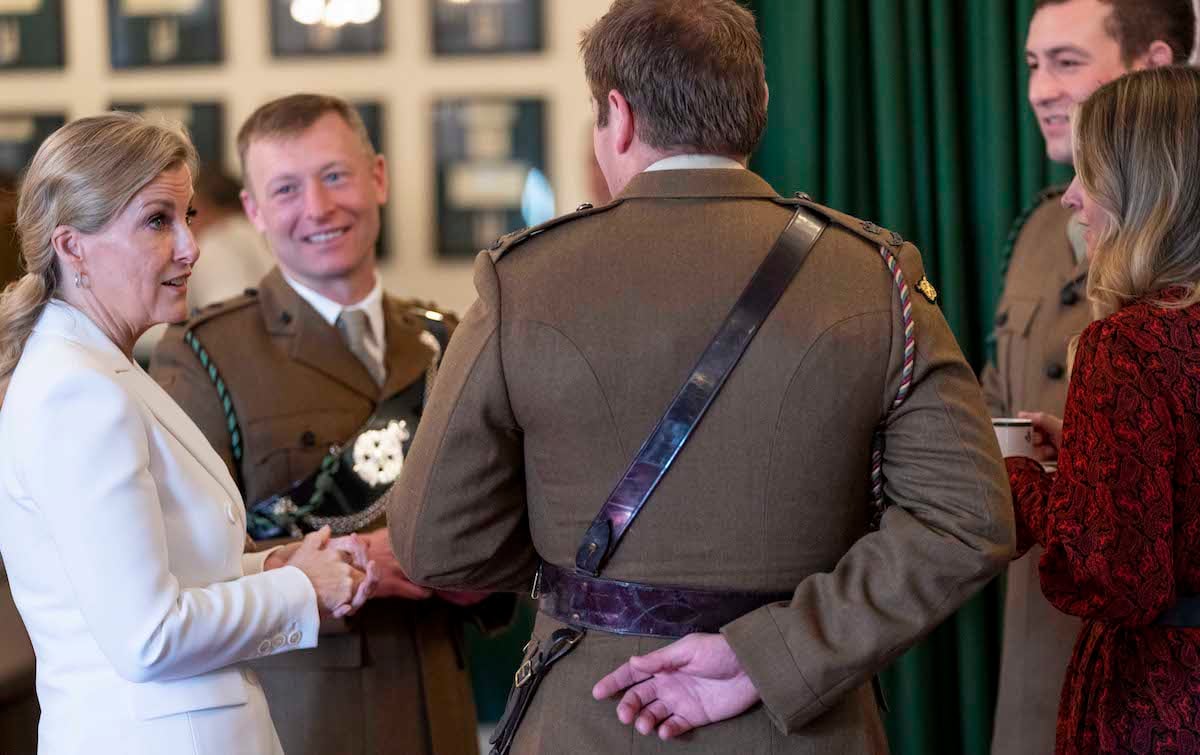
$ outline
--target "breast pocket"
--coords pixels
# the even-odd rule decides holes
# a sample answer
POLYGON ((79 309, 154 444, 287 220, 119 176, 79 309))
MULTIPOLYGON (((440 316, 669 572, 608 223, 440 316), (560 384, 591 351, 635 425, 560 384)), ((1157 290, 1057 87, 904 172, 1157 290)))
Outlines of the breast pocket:
POLYGON ((1004 398, 1007 406, 1013 406, 1016 399, 1014 389, 1021 379, 1024 367, 1029 359, 1029 337, 1033 322, 1040 305, 1040 300, 1032 298, 1009 298, 1002 302, 995 321, 996 363, 1004 385, 1004 398))
POLYGON ((332 445, 344 442, 350 437, 365 418, 348 411, 330 411, 326 410, 278 416, 256 420, 246 426, 246 456, 243 461, 244 482, 247 502, 254 502, 281 492, 296 481, 306 478, 316 472, 332 445))

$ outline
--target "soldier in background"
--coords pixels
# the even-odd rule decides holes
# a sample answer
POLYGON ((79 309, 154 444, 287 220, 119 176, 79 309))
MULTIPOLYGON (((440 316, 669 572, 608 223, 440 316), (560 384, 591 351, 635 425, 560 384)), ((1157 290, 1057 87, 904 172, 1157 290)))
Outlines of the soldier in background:
MULTIPOLYGON (((995 316, 995 352, 981 377, 990 413, 997 417, 1013 417, 1025 412, 1062 416, 1068 384, 1068 343, 1092 321, 1085 293, 1088 269, 1081 227, 1060 200, 1066 186, 1044 190, 1011 230, 1004 289, 995 316)), ((1027 36, 1025 58, 1030 71, 1028 94, 1051 160, 1069 165, 1072 159, 1071 109, 1104 83, 1136 69, 1187 61, 1192 48, 1195 26, 1192 0, 1037 0, 1027 36)), ((992 747, 996 755, 1052 752, 1058 704, 1066 669, 1081 622, 1054 609, 1041 593, 1037 565, 1043 550, 1036 546, 1008 568, 1000 683, 992 747)))

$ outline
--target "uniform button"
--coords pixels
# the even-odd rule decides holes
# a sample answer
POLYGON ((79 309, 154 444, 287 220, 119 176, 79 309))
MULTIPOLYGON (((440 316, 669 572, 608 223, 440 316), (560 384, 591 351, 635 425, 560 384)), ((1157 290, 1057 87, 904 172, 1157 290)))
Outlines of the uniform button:
POLYGON ((1077 291, 1072 287, 1063 290, 1060 297, 1062 305, 1068 307, 1073 306, 1078 303, 1080 297, 1077 291))
POLYGON ((588 202, 580 203, 576 208, 575 212, 581 212, 587 210, 593 209, 593 204, 588 202))
POLYGON ((271 644, 274 649, 278 649, 283 647, 286 641, 285 637, 281 633, 272 639, 271 644))
POLYGON ((994 323, 996 327, 1003 327, 1008 321, 1008 312, 1002 312, 997 314, 995 318, 994 323))
POLYGON ((269 639, 265 639, 259 644, 258 651, 259 655, 265 655, 271 652, 272 647, 272 643, 269 639))
POLYGON ((316 438, 314 433, 310 430, 302 433, 300 440, 301 445, 305 447, 311 447, 315 445, 316 438))
POLYGON ((291 645, 298 645, 302 637, 301 633, 298 631, 293 631, 288 637, 288 643, 291 645))
POLYGON ((292 321, 293 317, 289 312, 285 311, 280 314, 280 320, 284 325, 288 324, 292 321))
POLYGON ((1062 378, 1065 372, 1064 368, 1061 364, 1053 363, 1046 367, 1045 371, 1046 377, 1052 380, 1058 380, 1062 378))

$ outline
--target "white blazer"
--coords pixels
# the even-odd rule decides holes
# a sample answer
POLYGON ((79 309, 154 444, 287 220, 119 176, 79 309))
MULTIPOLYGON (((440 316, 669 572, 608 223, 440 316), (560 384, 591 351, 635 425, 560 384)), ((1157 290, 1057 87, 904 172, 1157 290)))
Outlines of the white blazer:
POLYGON ((30 635, 37 659, 37 690, 42 709, 38 753, 171 753, 271 753, 281 751, 257 678, 240 663, 259 656, 316 646, 319 622, 315 593, 307 577, 294 566, 263 572, 264 554, 244 555, 244 505, 226 467, 194 423, 142 369, 130 360, 81 312, 58 300, 48 304, 26 345, 0 409, 0 547, 16 603, 30 635))

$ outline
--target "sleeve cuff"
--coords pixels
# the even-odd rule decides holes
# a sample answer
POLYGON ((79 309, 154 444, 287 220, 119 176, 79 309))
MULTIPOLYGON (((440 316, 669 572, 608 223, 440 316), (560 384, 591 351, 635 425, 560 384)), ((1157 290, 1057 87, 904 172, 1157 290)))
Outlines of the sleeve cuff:
POLYGON ((268 637, 263 637, 258 646, 258 656, 264 656, 287 651, 317 647, 320 623, 316 592, 308 578, 302 571, 293 566, 284 566, 269 573, 277 593, 284 599, 289 619, 277 633, 268 637))
POLYGON ((282 546, 277 546, 263 550, 243 553, 242 560, 243 574, 247 576, 255 574, 259 574, 265 571, 265 563, 268 557, 282 546))
POLYGON ((725 626, 721 630, 759 694, 770 719, 785 734, 793 733, 810 720, 830 708, 816 693, 806 680, 771 613, 773 606, 768 605, 754 611, 725 626))

